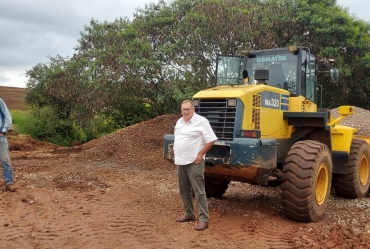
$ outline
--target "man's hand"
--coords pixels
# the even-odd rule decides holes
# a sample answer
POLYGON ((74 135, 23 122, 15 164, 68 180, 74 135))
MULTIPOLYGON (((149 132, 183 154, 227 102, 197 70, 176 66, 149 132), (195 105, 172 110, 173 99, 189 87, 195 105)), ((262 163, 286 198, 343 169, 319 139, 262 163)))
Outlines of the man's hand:
POLYGON ((203 159, 203 155, 200 151, 197 156, 197 157, 194 162, 195 164, 199 164, 203 159))
POLYGON ((204 148, 200 151, 199 152, 196 159, 195 159, 194 163, 200 163, 202 161, 203 157, 206 153, 213 145, 216 141, 216 140, 205 144, 204 148))

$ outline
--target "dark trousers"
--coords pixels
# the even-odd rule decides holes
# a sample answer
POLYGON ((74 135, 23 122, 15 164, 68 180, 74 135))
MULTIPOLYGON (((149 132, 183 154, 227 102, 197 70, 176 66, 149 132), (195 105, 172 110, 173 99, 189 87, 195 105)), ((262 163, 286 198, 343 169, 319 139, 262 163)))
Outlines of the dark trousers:
POLYGON ((194 216, 193 197, 193 189, 197 203, 199 216, 199 221, 207 222, 209 221, 208 204, 206 196, 205 188, 204 175, 204 159, 200 164, 179 165, 177 166, 178 178, 180 193, 183 203, 185 207, 185 216, 194 216))

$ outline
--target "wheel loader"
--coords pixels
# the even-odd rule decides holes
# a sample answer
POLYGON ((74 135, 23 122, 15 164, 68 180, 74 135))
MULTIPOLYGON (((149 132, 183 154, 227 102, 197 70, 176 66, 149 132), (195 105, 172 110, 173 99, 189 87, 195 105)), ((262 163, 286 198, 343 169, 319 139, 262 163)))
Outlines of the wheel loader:
MULTIPOLYGON (((281 187, 281 200, 285 216, 291 219, 304 222, 316 222, 322 218, 327 207, 331 190, 334 189, 336 195, 347 198, 362 198, 368 193, 370 181, 370 137, 354 135, 358 129, 338 124, 340 120, 354 113, 355 108, 351 106, 340 106, 338 109, 340 116, 334 119, 329 109, 319 108, 317 98, 322 85, 317 84, 318 73, 327 73, 332 83, 338 82, 338 69, 332 67, 332 61, 319 59, 307 48, 299 46, 289 46, 291 47, 250 51, 244 51, 239 55, 218 55, 216 65, 216 86, 196 93, 192 99, 196 113, 208 119, 218 139, 211 149, 205 155, 205 184, 207 197, 221 198, 231 181, 262 185, 277 184, 281 187), (326 71, 319 71, 321 64, 328 66, 326 71)), ((173 148, 174 134, 165 134, 164 139, 164 158, 174 160, 173 148)))

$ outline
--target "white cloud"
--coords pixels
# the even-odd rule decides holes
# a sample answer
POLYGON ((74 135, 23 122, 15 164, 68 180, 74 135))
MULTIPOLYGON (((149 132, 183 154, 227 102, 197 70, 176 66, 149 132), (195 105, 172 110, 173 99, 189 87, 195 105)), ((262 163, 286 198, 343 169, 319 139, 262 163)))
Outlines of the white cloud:
MULTIPOLYGON (((90 20, 93 19, 100 21, 112 21, 120 17, 127 17, 131 18, 137 8, 144 8, 146 4, 153 2, 158 2, 158 0, 138 0, 134 1, 126 0, 39 0, 0 0, 0 86, 6 86, 25 87, 27 78, 25 76, 26 70, 29 70, 38 63, 45 63, 49 61, 48 56, 54 57, 59 54, 63 57, 71 57, 74 51, 73 48, 77 45, 80 34, 83 29, 84 25, 89 25, 90 20)), ((359 18, 370 21, 367 11, 370 7, 370 1, 366 0, 337 0, 339 5, 349 8, 349 12, 359 18)))
POLYGON ((0 72, 0 82, 6 82, 4 83, 8 82, 8 84, 11 80, 12 79, 5 74, 6 73, 0 72))
POLYGON ((368 12, 368 11, 370 8, 370 1, 368 0, 337 0, 337 3, 341 6, 348 9, 349 14, 357 18, 370 22, 370 18, 368 12))
POLYGON ((27 79, 24 73, 19 73, 22 71, 18 70, 13 70, 9 69, 11 70, 1 71, 0 72, 0 86, 9 86, 23 88, 25 87, 25 83, 24 83, 27 79))
POLYGON ((91 19, 102 21, 113 21, 118 18, 123 17, 131 18, 137 8, 144 8, 146 4, 159 1, 155 0, 138 0, 134 1, 122 0, 80 0, 76 1, 70 0, 35 0, 31 1, 27 0, 0 0, 0 86, 26 87, 26 79, 25 72, 30 69, 38 63, 45 63, 49 61, 48 56, 54 57, 59 54, 63 57, 71 57, 74 51, 73 48, 77 45, 80 34, 86 24, 88 26, 91 19))

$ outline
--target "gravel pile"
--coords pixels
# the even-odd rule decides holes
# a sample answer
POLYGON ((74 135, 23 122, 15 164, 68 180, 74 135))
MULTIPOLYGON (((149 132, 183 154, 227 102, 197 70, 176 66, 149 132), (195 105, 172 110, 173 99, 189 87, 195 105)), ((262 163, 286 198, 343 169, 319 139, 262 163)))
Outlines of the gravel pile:
MULTIPOLYGON (((357 134, 355 135, 370 136, 370 111, 359 107, 354 107, 354 114, 348 116, 339 122, 340 125, 348 126, 357 128, 358 130, 357 134)), ((331 110, 331 113, 334 118, 338 118, 340 116, 337 108, 331 110)))

